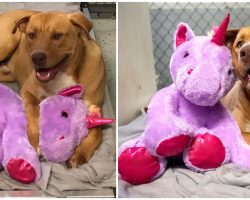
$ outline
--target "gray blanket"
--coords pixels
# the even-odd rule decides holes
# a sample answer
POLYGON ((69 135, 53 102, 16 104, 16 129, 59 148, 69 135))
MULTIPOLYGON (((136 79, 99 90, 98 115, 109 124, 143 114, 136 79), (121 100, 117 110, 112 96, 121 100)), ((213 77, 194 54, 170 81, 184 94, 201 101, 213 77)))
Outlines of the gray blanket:
MULTIPOLYGON (((88 163, 81 166, 81 167, 73 169, 68 169, 65 164, 59 164, 43 161, 41 162, 42 166, 42 176, 39 182, 35 184, 22 184, 12 180, 3 170, 0 174, 0 190, 6 191, 22 190, 26 190, 26 192, 20 192, 15 193, 11 192, 7 193, 8 196, 55 196, 59 197, 74 196, 113 196, 113 189, 116 185, 115 150, 115 128, 113 126, 103 130, 103 142, 88 163)), ((103 108, 104 116, 114 117, 110 100, 107 89, 103 108)), ((18 88, 13 84, 7 84, 15 90, 18 91, 18 88)), ((0 192, 0 196, 5 196, 7 192, 0 192)))
MULTIPOLYGON (((227 164, 215 170, 204 173, 196 173, 189 170, 182 165, 178 166, 173 166, 167 169, 165 173, 161 177, 150 183, 136 186, 128 184, 128 183, 119 179, 119 196, 122 197, 250 197, 250 170, 243 169, 233 164, 227 164)), ((145 113, 144 113, 128 125, 119 127, 119 147, 124 142, 137 136, 143 133, 145 125, 145 113)))

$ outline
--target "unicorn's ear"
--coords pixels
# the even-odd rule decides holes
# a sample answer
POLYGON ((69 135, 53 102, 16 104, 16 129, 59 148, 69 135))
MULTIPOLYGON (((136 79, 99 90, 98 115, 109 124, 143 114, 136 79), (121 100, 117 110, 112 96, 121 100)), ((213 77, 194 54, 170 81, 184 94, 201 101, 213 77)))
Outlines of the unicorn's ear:
POLYGON ((63 90, 58 92, 58 95, 60 95, 74 98, 79 99, 80 99, 83 93, 83 89, 81 85, 76 85, 69 87, 63 90))
POLYGON ((188 25, 188 24, 182 22, 178 24, 177 29, 175 32, 174 37, 174 49, 175 49, 180 45, 185 42, 193 38, 195 35, 194 33, 188 25))

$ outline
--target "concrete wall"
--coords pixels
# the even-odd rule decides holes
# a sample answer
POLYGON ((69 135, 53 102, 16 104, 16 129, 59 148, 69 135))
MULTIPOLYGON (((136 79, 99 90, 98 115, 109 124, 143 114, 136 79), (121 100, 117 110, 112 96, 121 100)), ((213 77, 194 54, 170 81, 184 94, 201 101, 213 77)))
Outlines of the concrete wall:
POLYGON ((95 34, 95 38, 97 42, 101 47, 103 56, 104 58, 106 70, 106 80, 109 93, 111 100, 112 106, 115 113, 116 107, 116 20, 114 19, 92 19, 93 25, 93 29, 95 34))
POLYGON ((57 2, 59 3, 51 2, 36 2, 38 3, 30 2, 0 2, 0 12, 3 12, 8 10, 21 9, 33 10, 46 11, 60 11, 75 12, 80 10, 80 2, 57 2))
POLYGON ((151 97, 156 90, 155 76, 153 55, 152 40, 150 21, 148 5, 147 3, 119 3, 119 7, 118 40, 118 54, 119 58, 118 63, 118 73, 119 83, 118 87, 119 125, 126 124, 136 117, 140 112, 140 108, 147 105, 151 97))

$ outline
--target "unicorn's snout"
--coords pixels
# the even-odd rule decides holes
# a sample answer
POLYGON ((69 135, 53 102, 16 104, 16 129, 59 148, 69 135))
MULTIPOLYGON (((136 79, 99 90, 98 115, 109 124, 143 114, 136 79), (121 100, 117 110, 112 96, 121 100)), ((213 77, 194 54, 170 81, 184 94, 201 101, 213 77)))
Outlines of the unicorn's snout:
POLYGON ((218 95, 222 87, 220 82, 215 80, 208 80, 204 79, 197 82, 189 84, 186 85, 185 93, 184 96, 192 102, 197 105, 206 106, 211 105, 217 101, 218 95))

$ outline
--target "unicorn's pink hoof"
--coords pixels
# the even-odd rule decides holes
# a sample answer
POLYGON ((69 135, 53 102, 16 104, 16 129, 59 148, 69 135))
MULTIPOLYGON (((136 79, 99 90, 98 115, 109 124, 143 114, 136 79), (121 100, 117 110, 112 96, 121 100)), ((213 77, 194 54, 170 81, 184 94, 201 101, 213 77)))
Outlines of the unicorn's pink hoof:
POLYGON ((191 137, 187 135, 182 134, 171 138, 166 139, 160 142, 156 149, 156 153, 160 156, 169 157, 169 156, 173 156, 177 155, 182 152, 187 148, 190 143, 191 139, 191 137))
POLYGON ((10 176, 12 178, 17 181, 28 184, 34 182, 36 178, 36 173, 34 168, 26 161, 22 159, 13 159, 9 160, 6 166, 6 169, 10 176))
POLYGON ((160 164, 158 158, 151 155, 145 147, 131 147, 133 148, 128 148, 121 153, 118 159, 118 170, 120 174, 122 179, 130 183, 135 185, 140 184, 151 182, 153 177, 159 172, 160 168, 160 164))
POLYGON ((197 168, 202 170, 213 169, 218 167, 222 165, 225 160, 226 154, 226 150, 223 144, 220 139, 216 136, 208 133, 206 133, 202 135, 200 134, 195 137, 191 145, 190 150, 189 148, 186 155, 189 163, 193 166, 197 168))

